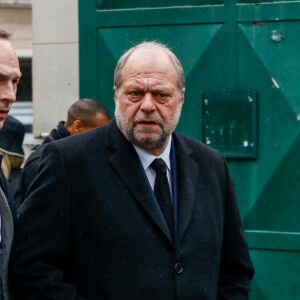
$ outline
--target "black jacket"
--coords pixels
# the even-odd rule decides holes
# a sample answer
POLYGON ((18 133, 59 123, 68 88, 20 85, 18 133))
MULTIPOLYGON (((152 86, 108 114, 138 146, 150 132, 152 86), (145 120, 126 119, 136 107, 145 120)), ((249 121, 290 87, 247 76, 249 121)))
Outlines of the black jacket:
MULTIPOLYGON (((13 227, 13 219, 16 215, 13 203, 11 196, 10 188, 4 175, 0 167, 0 184, 1 188, 0 195, 0 203, 1 225, 1 232, 0 255, 0 298, 5 300, 10 299, 9 292, 7 271, 10 254, 11 246, 13 238, 14 232, 13 227)), ((2 161, 2 155, 0 155, 0 166, 2 161)))
POLYGON ((0 153, 0 185, 4 194, 5 194, 6 199, 11 211, 13 218, 16 219, 16 209, 15 202, 14 200, 12 191, 10 186, 1 168, 1 165, 3 157, 0 153))
POLYGON ((178 171, 178 243, 173 243, 158 210, 149 187, 145 181, 145 175, 133 146, 125 138, 112 120, 108 125, 49 144, 44 148, 37 178, 30 188, 28 197, 20 207, 11 262, 11 271, 16 299, 44 300, 51 299, 61 300, 84 299, 88 300, 111 299, 171 300, 175 299, 228 300, 247 300, 250 282, 254 273, 246 243, 234 190, 224 158, 216 151, 197 141, 177 133, 173 134, 178 171))
POLYGON ((30 154, 22 170, 19 181, 19 189, 16 189, 15 196, 15 200, 17 207, 25 200, 26 194, 30 185, 31 185, 37 174, 37 172, 40 161, 41 154, 44 146, 50 142, 58 140, 66 137, 70 135, 69 131, 64 127, 64 122, 62 121, 58 123, 57 128, 52 129, 50 133, 44 140, 41 144, 32 149, 35 151, 30 154))

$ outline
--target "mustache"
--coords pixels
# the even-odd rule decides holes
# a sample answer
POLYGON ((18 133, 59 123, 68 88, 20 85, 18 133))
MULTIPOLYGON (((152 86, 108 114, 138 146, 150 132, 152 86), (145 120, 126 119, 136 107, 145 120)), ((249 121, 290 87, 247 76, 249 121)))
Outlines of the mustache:
POLYGON ((0 109, 3 110, 7 110, 9 111, 12 104, 10 101, 0 101, 0 109))
POLYGON ((145 121, 154 122, 161 127, 165 126, 164 125, 164 123, 162 119, 159 115, 155 113, 149 114, 145 114, 141 112, 140 112, 136 114, 133 120, 133 124, 134 126, 140 122, 141 121, 145 121))

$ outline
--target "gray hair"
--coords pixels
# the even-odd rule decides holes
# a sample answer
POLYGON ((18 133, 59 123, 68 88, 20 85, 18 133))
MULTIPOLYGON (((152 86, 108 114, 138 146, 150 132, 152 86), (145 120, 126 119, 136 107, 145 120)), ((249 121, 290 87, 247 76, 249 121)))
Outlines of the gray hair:
POLYGON ((0 39, 2 39, 9 40, 9 39, 11 36, 11 34, 4 30, 0 29, 0 39))
POLYGON ((159 42, 155 41, 145 41, 141 43, 140 43, 126 51, 120 58, 117 63, 114 74, 114 85, 117 89, 121 86, 122 78, 122 73, 125 65, 128 59, 133 52, 138 49, 143 48, 151 48, 151 47, 163 50, 169 57, 171 60, 176 70, 177 76, 177 83, 179 90, 182 90, 185 86, 185 80, 183 68, 181 63, 176 56, 171 50, 168 46, 159 42))

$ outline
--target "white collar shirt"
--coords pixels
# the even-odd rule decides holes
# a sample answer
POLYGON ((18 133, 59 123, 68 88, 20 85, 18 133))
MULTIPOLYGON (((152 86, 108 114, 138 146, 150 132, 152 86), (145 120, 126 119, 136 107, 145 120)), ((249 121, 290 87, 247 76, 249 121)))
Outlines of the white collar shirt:
POLYGON ((158 156, 156 156, 141 148, 135 145, 133 145, 136 151, 144 169, 152 190, 154 190, 154 186, 156 175, 156 173, 154 169, 150 166, 152 162, 153 162, 155 158, 159 158, 163 159, 166 164, 167 168, 167 175, 169 183, 171 194, 171 198, 172 196, 172 192, 171 173, 170 152, 171 150, 172 136, 170 136, 169 140, 166 147, 162 153, 158 156))

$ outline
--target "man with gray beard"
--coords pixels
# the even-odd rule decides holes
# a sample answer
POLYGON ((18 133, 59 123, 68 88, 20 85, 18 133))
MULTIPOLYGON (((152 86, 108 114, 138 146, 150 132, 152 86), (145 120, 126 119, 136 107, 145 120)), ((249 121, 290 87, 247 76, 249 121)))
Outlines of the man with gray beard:
POLYGON ((221 299, 240 300, 247 299, 251 280, 254 273, 245 238, 233 186, 225 160, 219 152, 197 141, 175 132, 184 101, 185 90, 183 69, 177 57, 165 45, 155 42, 144 42, 128 50, 118 61, 114 77, 115 105, 115 119, 105 126, 49 144, 44 149, 38 175, 19 211, 11 269, 15 284, 16 299, 96 299, 191 299, 212 300, 221 299))

